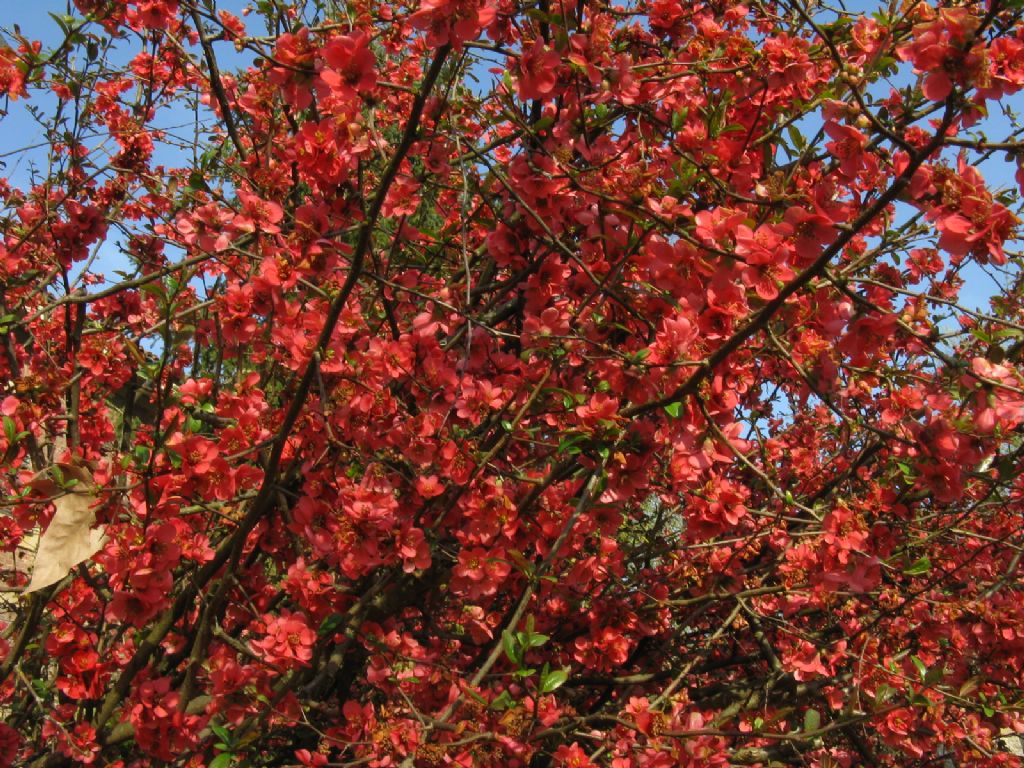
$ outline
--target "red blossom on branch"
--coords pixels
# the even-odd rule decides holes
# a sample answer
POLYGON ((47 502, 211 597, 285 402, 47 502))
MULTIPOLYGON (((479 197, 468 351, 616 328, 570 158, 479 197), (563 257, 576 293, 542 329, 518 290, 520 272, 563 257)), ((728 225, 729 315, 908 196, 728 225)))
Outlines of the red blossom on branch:
POLYGON ((1008 735, 1024 731, 1018 699, 1024 649, 1019 579, 1024 508, 1024 277, 1020 255, 1022 20, 1018 2, 911 4, 848 13, 809 3, 555 0, 528 7, 505 0, 255 2, 237 17, 215 0, 79 0, 42 44, 12 28, 0 34, 0 92, 40 125, 40 142, 6 131, 0 194, 0 612, 0 766, 307 765, 668 768, 672 766, 1016 766, 1008 735))

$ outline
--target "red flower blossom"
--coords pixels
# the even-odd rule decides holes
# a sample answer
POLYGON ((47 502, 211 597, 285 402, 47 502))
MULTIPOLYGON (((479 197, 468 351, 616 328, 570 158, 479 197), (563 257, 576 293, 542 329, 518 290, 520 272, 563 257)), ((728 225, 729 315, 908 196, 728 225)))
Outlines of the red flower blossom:
POLYGON ((812 680, 816 677, 829 674, 829 670, 822 662, 818 649, 812 644, 806 641, 799 641, 796 647, 786 655, 786 666, 793 670, 794 677, 799 681, 812 680))
POLYGON ((321 51, 326 67, 320 71, 320 77, 338 98, 344 100, 352 100, 373 89, 376 83, 376 61, 369 45, 369 38, 364 32, 359 34, 332 38, 321 51))
POLYGON ((17 758, 19 747, 20 747, 21 739, 17 731, 6 723, 0 723, 0 768, 11 768, 17 758))
POLYGON ((557 51, 548 49, 540 40, 536 40, 528 49, 524 50, 519 59, 519 74, 518 83, 519 97, 525 100, 543 99, 551 95, 555 91, 559 77, 559 68, 561 59, 557 51))
POLYGON ((312 657, 312 650, 317 638, 316 632, 308 625, 306 618, 303 614, 282 610, 278 616, 268 615, 264 617, 265 631, 264 637, 251 642, 252 647, 261 652, 268 663, 274 666, 289 666, 308 663, 312 657))

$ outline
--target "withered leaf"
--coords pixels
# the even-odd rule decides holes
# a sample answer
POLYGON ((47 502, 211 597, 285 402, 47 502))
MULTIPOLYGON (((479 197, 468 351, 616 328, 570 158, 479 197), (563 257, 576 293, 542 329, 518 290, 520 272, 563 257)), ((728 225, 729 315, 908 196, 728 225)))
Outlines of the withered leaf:
POLYGON ((50 523, 41 536, 32 569, 32 576, 25 593, 34 592, 58 582, 66 576, 74 566, 88 559, 103 546, 105 539, 103 526, 94 528, 95 514, 93 507, 96 500, 91 474, 84 468, 61 463, 59 467, 60 475, 66 480, 76 481, 70 488, 62 488, 46 477, 38 478, 31 484, 36 490, 58 496, 53 501, 55 512, 50 523))

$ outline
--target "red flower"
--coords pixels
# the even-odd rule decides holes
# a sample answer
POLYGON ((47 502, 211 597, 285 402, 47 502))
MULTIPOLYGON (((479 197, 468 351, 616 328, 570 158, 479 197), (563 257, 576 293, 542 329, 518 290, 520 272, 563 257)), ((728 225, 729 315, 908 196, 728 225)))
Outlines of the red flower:
POLYGON ((496 18, 496 9, 490 3, 481 5, 479 0, 424 0, 420 7, 409 19, 414 28, 427 31, 427 44, 433 47, 438 47, 450 43, 457 49, 461 48, 463 43, 477 37, 481 30, 491 25, 496 18))
POLYGON ((552 94, 557 86, 559 77, 559 67, 561 60, 559 54, 555 51, 547 49, 542 42, 538 40, 528 49, 524 51, 519 60, 519 97, 525 100, 542 99, 552 94))
POLYGON ((834 223, 830 218, 819 212, 812 212, 797 206, 791 206, 786 211, 784 220, 792 228, 797 261, 801 266, 810 264, 821 254, 824 245, 830 242, 835 235, 834 223))
POLYGON ((834 140, 826 144, 826 149, 840 161, 840 171, 849 179, 855 179, 865 166, 865 164, 874 160, 865 153, 867 145, 867 137, 855 128, 830 120, 825 123, 825 132, 834 140))
POLYGON ((178 6, 177 0, 137 0, 133 4, 137 7, 128 12, 127 17, 130 25, 135 29, 169 29, 175 26, 177 22, 178 6))
POLYGON ((490 551, 478 547, 462 550, 459 554, 459 562, 453 567, 452 591, 464 595, 470 600, 476 600, 481 597, 494 595, 506 582, 511 572, 512 568, 503 551, 490 551))
POLYGON ((25 87, 25 76, 23 71, 19 66, 19 57, 12 49, 6 46, 0 46, 0 92, 13 99, 27 95, 25 87))
POLYGON ((274 51, 274 59, 279 65, 269 69, 266 76, 268 81, 278 86, 286 103, 298 109, 305 109, 312 103, 313 93, 309 82, 313 74, 312 70, 315 53, 315 46, 308 29, 303 28, 294 33, 285 33, 278 38, 274 51))
POLYGON ((560 745, 554 754, 555 761, 555 765, 561 768, 592 768, 593 764, 589 759, 585 750, 582 749, 576 741, 571 745, 560 745))
POLYGON ((358 34, 333 38, 324 47, 321 54, 327 66, 320 73, 321 78, 338 98, 345 100, 356 99, 361 94, 372 90, 376 83, 376 62, 373 53, 370 49, 368 36, 362 32, 358 34))
POLYGON ((16 760, 21 741, 20 736, 16 730, 5 723, 0 723, 0 768, 10 768, 16 760))
POLYGON ((279 616, 265 616, 266 628, 264 638, 251 642, 253 648, 263 652, 265 658, 269 664, 289 666, 296 664, 307 664, 312 658, 312 650, 317 638, 316 632, 308 626, 306 618, 303 614, 283 610, 279 616))
POLYGON ((444 485, 436 475, 421 476, 416 479, 416 489, 418 493, 426 499, 433 498, 440 495, 444 492, 444 485))
POLYGON ((821 675, 826 675, 830 672, 823 664, 817 648, 812 644, 806 641, 800 641, 797 647, 789 653, 786 659, 787 666, 793 670, 794 678, 800 681, 807 681, 821 675))
POLYGON ((922 92, 929 99, 937 101, 945 99, 951 92, 955 81, 965 85, 981 73, 982 57, 975 52, 963 52, 963 45, 968 37, 977 28, 978 18, 966 8, 945 8, 940 11, 936 19, 914 27, 912 41, 898 48, 897 52, 901 59, 912 62, 915 74, 924 74, 922 92))

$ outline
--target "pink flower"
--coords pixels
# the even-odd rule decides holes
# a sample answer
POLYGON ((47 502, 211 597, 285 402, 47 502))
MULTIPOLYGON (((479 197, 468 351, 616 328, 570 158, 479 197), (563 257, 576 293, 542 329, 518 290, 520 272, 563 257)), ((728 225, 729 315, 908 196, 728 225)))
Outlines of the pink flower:
POLYGON ((555 761, 555 765, 561 768, 590 768, 594 765, 589 759, 585 750, 581 748, 576 741, 571 745, 563 745, 558 748, 554 755, 555 761))
POLYGON ((800 641, 798 647, 788 655, 787 664, 793 671, 794 678, 799 681, 807 681, 821 675, 826 675, 830 672, 823 664, 817 648, 812 644, 806 641, 800 641))
POLYGON ((444 492, 444 485, 436 475, 421 476, 416 479, 416 489, 418 493, 426 499, 433 498, 440 495, 444 492))
POLYGON ((826 149, 840 161, 840 169, 844 176, 854 180, 864 167, 867 160, 865 149, 867 145, 867 137, 855 128, 830 120, 825 123, 825 132, 834 140, 826 144, 826 149))
POLYGON ((312 650, 317 638, 316 633, 308 626, 306 618, 303 614, 283 610, 279 616, 265 616, 266 634, 264 638, 251 643, 254 649, 262 651, 268 663, 290 665, 291 663, 306 664, 312 659, 312 650))
POLYGON ((322 51, 322 55, 327 67, 320 73, 320 77, 339 98, 350 100, 357 98, 359 94, 372 90, 376 83, 376 62, 373 54, 369 47, 369 38, 364 32, 356 35, 337 37, 329 41, 322 51))
POLYGON ((558 72, 561 59, 557 52, 546 48, 541 41, 535 41, 531 47, 523 52, 519 64, 519 95, 523 100, 542 99, 552 94, 558 84, 558 72))

